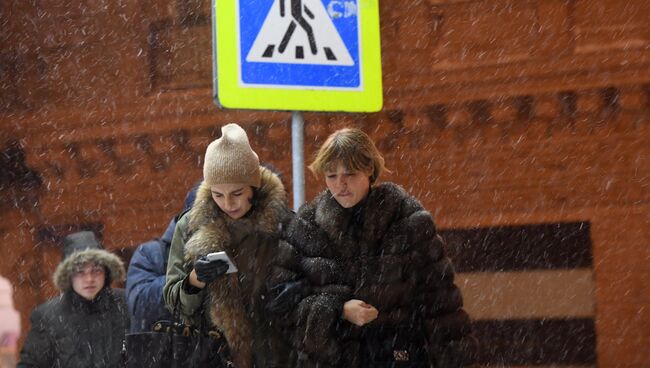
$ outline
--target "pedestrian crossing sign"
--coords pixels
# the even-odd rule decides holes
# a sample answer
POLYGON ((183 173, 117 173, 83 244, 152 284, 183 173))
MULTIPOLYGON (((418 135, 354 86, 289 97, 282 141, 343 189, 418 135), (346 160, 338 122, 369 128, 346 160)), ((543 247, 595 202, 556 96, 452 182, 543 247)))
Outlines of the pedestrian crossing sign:
POLYGON ((382 108, 381 63, 378 0, 215 0, 214 34, 216 55, 215 86, 216 101, 223 107, 277 110, 374 112, 382 108))

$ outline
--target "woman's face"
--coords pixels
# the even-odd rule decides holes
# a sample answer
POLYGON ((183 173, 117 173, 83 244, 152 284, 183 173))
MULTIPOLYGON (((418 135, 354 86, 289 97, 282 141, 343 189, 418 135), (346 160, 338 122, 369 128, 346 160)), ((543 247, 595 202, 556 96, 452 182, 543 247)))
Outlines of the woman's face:
POLYGON ((105 268, 92 262, 86 263, 73 273, 72 278, 72 287, 75 292, 87 300, 93 300, 98 293, 102 290, 106 281, 106 273, 105 268))
POLYGON ((213 200, 223 212, 233 219, 238 219, 244 216, 250 209, 252 205, 253 190, 251 186, 244 184, 217 184, 210 187, 213 200))
POLYGON ((325 172, 325 180, 327 187, 337 202, 344 208, 350 208, 356 205, 366 197, 369 191, 370 185, 370 174, 360 171, 353 171, 348 169, 339 163, 332 169, 325 172))

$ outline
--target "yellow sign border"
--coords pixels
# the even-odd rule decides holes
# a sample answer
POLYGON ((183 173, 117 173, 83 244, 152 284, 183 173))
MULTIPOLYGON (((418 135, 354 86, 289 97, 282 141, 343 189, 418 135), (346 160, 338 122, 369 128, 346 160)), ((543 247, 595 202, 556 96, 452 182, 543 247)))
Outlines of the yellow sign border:
POLYGON ((360 70, 363 90, 319 90, 306 88, 260 87, 244 87, 239 85, 238 44, 237 46, 236 0, 215 0, 217 63, 217 83, 219 104, 227 108, 259 109, 268 110, 375 112, 381 110, 383 101, 378 0, 359 0, 357 4, 360 8, 361 50, 360 58, 362 65, 360 70))

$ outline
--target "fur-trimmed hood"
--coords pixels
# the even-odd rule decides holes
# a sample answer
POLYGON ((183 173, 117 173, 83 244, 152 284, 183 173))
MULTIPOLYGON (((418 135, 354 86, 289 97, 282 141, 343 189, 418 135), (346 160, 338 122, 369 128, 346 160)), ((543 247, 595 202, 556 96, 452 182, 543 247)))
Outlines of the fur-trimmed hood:
POLYGON ((285 189, 279 177, 267 168, 260 167, 261 185, 256 189, 252 207, 245 217, 235 220, 221 211, 213 199, 208 184, 202 183, 198 190, 194 205, 188 214, 188 233, 191 234, 185 245, 184 254, 186 263, 191 263, 199 257, 212 252, 225 251, 237 264, 239 272, 222 276, 218 281, 208 284, 205 304, 211 322, 222 330, 228 342, 235 366, 239 368, 247 368, 252 366, 252 350, 251 343, 262 327, 255 325, 253 318, 259 318, 252 310, 257 308, 249 303, 257 302, 260 293, 258 280, 265 277, 264 269, 275 250, 274 239, 276 244, 285 217, 289 213, 286 206, 287 201, 285 189))
POLYGON ((78 251, 65 258, 57 267, 53 277, 54 285, 62 292, 66 292, 72 288, 72 284, 71 279, 75 271, 82 267, 85 263, 92 262, 105 267, 108 271, 111 279, 107 278, 107 282, 116 280, 123 281, 125 277, 125 269, 123 261, 116 255, 102 249, 85 249, 87 250, 78 251))

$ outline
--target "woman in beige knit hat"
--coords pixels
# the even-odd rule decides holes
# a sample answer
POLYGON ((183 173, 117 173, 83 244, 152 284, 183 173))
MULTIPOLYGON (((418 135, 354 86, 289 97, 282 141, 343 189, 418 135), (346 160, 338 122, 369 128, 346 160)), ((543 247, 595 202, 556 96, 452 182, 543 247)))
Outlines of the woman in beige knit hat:
POLYGON ((210 363, 223 358, 229 360, 238 368, 286 367, 287 348, 264 304, 271 299, 267 276, 275 261, 283 227, 293 216, 288 209, 285 188, 277 175, 259 164, 258 156, 251 148, 245 131, 235 123, 222 126, 222 135, 207 147, 203 169, 204 181, 199 187, 193 207, 178 220, 171 246, 163 295, 168 306, 172 309, 177 308, 186 321, 207 331, 219 329, 228 342, 228 357, 218 357, 215 351, 211 352, 210 363), (224 251, 237 268, 237 272, 228 273, 229 266, 225 261, 208 259, 207 254, 224 251))

